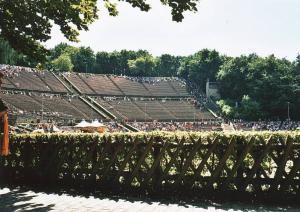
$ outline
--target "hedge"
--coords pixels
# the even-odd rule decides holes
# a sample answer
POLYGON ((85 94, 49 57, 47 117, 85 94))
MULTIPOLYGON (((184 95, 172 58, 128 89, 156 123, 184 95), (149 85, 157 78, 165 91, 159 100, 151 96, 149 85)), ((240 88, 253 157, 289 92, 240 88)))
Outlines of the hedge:
POLYGON ((271 192, 280 192, 299 194, 300 160, 300 132, 290 132, 234 133, 230 134, 218 133, 179 133, 154 132, 150 133, 120 133, 99 135, 95 134, 42 134, 32 135, 28 134, 12 135, 10 141, 10 156, 1 159, 1 169, 2 179, 15 182, 36 183, 54 183, 61 182, 72 185, 84 184, 93 188, 115 187, 122 188, 136 188, 149 191, 179 188, 186 191, 192 190, 207 191, 234 191, 250 193, 271 192))

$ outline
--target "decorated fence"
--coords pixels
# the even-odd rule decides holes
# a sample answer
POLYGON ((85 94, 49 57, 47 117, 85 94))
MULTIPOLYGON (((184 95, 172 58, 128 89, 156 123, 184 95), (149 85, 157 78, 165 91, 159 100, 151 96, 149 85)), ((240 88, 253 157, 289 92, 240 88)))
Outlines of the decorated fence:
POLYGON ((237 134, 207 133, 166 133, 139 133, 107 134, 101 136, 92 134, 86 135, 81 134, 23 135, 12 136, 10 146, 10 156, 1 159, 1 174, 4 179, 11 181, 56 183, 61 182, 75 185, 83 183, 87 186, 98 187, 115 186, 121 188, 137 188, 150 191, 179 188, 183 190, 222 191, 259 192, 283 192, 299 194, 300 160, 300 133, 259 133, 237 134))

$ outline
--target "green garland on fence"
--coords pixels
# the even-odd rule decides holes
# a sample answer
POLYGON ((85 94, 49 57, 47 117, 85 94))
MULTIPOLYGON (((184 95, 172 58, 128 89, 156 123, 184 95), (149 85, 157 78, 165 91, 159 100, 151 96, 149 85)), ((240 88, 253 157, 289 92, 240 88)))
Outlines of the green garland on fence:
POLYGON ((232 190, 246 192, 262 192, 266 191, 279 192, 289 192, 298 193, 300 188, 299 182, 300 162, 300 132, 245 132, 241 133, 201 132, 157 132, 147 133, 138 132, 134 133, 84 134, 12 134, 10 138, 10 155, 2 160, 0 167, 5 179, 12 181, 35 182, 55 182, 62 181, 69 184, 84 183, 94 187, 112 185, 119 187, 132 187, 149 190, 159 190, 173 188, 208 190, 232 190))

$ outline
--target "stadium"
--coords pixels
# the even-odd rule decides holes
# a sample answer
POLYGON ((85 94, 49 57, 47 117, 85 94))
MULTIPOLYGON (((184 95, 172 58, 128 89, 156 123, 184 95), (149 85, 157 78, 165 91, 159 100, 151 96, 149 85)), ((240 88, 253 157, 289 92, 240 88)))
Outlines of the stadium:
POLYGON ((300 3, 292 2, 250 1, 233 1, 169 0, 153 1, 139 0, 109 1, 88 0, 54 1, 36 0, 8 1, 0 0, 0 203, 0 211, 171 211, 226 211, 230 210, 249 211, 300 211, 300 62, 299 45, 299 28, 295 27, 299 13, 300 3))
MULTIPOLYGON (((151 131, 157 130, 166 131, 202 131, 269 130, 273 131, 282 130, 294 130, 299 127, 299 123, 290 121, 244 122, 239 120, 225 121, 219 115, 218 108, 212 106, 212 100, 203 93, 192 92, 186 81, 177 77, 133 77, 99 74, 63 72, 57 73, 45 70, 41 71, 33 68, 5 65, 1 65, 1 71, 6 74, 2 87, 2 99, 10 109, 10 118, 11 130, 15 132, 28 132, 81 131, 93 132, 93 124, 100 127, 102 132, 151 131)), ((212 88, 216 89, 216 85, 213 84, 212 88)))
POLYGON ((164 77, 130 77, 110 75, 75 73, 56 73, 48 71, 40 71, 30 68, 14 66, 2 65, 1 70, 7 75, 3 81, 1 97, 10 109, 15 127, 14 130, 33 130, 40 126, 50 124, 54 124, 61 127, 73 126, 79 122, 84 120, 86 123, 95 120, 102 122, 109 132, 122 131, 148 131, 157 130, 174 131, 178 130, 187 131, 222 130, 221 125, 221 119, 215 115, 212 111, 206 108, 204 101, 198 101, 195 96, 191 95, 184 80, 178 78, 164 77))

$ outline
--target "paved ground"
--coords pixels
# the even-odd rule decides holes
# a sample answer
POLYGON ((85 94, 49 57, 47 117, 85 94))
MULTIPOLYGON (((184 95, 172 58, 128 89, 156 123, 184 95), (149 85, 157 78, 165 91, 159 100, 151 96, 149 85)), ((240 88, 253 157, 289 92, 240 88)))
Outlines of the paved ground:
POLYGON ((126 211, 135 212, 146 211, 144 212, 157 211, 161 212, 168 211, 174 212, 181 211, 300 211, 300 208, 287 208, 273 207, 255 206, 240 204, 224 204, 220 205, 211 203, 210 204, 206 203, 201 205, 188 205, 168 204, 152 201, 131 200, 104 198, 97 198, 93 196, 86 197, 82 196, 73 196, 66 194, 61 194, 61 195, 53 193, 35 192, 30 190, 2 188, 0 191, 0 212, 13 211, 67 211, 88 211, 86 212, 95 211, 126 211))

